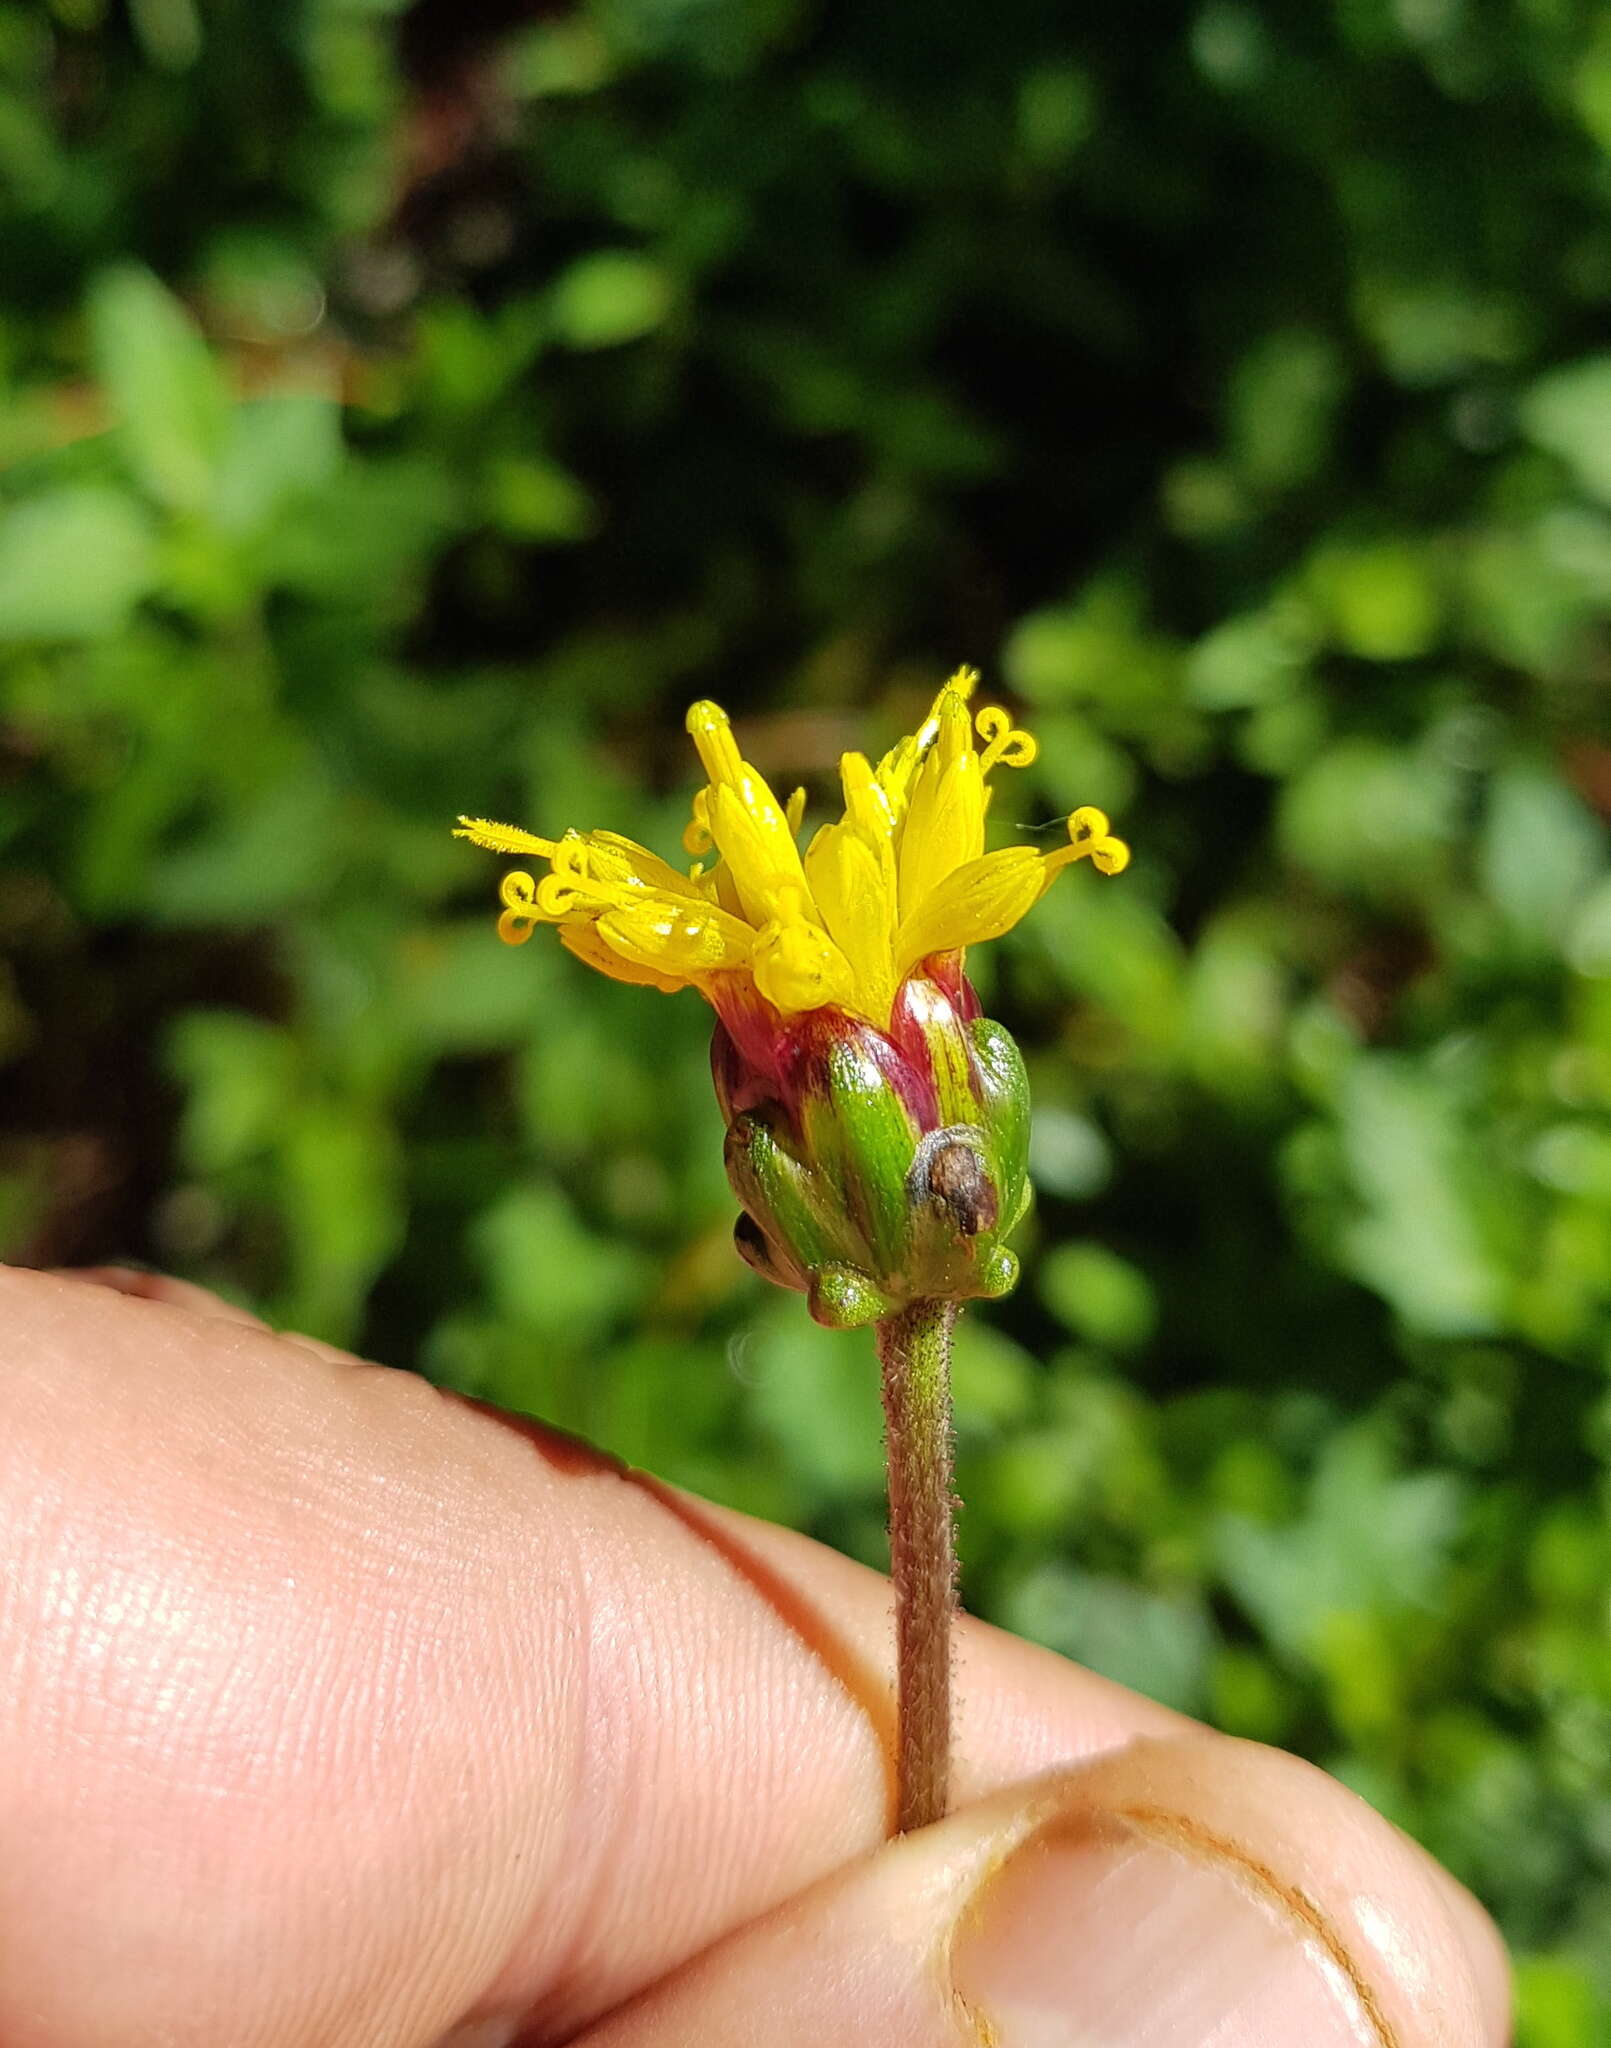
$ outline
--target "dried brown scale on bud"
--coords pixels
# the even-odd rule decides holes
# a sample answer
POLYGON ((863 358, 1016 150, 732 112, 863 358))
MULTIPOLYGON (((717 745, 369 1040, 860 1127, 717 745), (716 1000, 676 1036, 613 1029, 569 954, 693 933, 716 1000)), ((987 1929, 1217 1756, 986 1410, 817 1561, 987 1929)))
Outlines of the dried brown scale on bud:
POLYGON ((936 1141, 925 1162, 921 1150, 909 1180, 909 1190, 918 1200, 924 1195, 950 1218, 960 1236, 973 1238, 995 1229, 1001 1208, 972 1131, 953 1128, 930 1135, 936 1141))

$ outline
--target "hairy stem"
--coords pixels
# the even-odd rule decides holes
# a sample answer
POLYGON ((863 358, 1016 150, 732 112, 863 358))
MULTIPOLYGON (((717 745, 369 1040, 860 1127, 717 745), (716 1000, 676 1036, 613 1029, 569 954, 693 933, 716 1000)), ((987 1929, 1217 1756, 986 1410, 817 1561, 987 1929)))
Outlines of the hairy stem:
POLYGON ((951 1302, 923 1301, 877 1324, 886 1427, 891 1571, 895 1594, 897 1649, 897 1828, 903 1833, 941 1818, 947 1809, 951 1731, 951 1626, 956 1590, 950 1370, 950 1343, 957 1307, 951 1302))

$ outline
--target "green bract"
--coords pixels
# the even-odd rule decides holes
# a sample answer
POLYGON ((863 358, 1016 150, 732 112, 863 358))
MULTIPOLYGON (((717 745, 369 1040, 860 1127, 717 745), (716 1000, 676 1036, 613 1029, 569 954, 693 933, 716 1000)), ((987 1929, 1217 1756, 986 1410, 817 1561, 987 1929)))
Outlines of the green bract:
POLYGON ((725 1026, 719 1027, 712 1060, 728 1124, 727 1173, 744 1211, 734 1235, 741 1254, 767 1278, 806 1293, 813 1318, 833 1328, 866 1325, 919 1300, 961 1300, 1004 1295, 1016 1282, 1019 1261, 1004 1241, 1027 1207, 1028 1085, 1019 1050, 1003 1026, 977 1015, 972 990, 958 972, 910 976, 899 992, 888 1034, 836 1010, 821 1010, 795 1020, 769 1044, 759 1027, 742 1050, 725 1026))

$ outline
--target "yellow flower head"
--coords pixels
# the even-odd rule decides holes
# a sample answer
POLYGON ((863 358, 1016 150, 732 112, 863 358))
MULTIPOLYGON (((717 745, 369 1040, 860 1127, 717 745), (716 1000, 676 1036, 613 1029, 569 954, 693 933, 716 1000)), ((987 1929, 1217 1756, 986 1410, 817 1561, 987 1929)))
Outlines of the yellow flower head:
POLYGON ((694 704, 686 721, 706 774, 683 841, 695 864, 685 874, 631 840, 604 831, 568 832, 557 841, 480 819, 460 818, 457 835, 502 854, 534 854, 549 863, 541 880, 520 869, 503 878, 500 937, 522 944, 539 924, 551 924, 573 953, 613 978, 669 990, 692 985, 722 1010, 756 993, 785 1017, 831 1005, 887 1028, 897 988, 922 961, 1001 935, 1024 916, 1063 867, 1087 856, 1103 874, 1118 874, 1130 858, 1101 811, 1086 806, 1069 815, 1067 843, 1047 854, 1023 844, 987 854, 983 839, 993 771, 1031 763, 1037 744, 997 706, 969 712, 978 674, 964 667, 943 686, 925 722, 873 766, 860 752, 842 756, 843 817, 818 829, 802 856, 798 840, 804 792, 781 805, 763 776, 742 758, 727 716, 710 701, 694 704))

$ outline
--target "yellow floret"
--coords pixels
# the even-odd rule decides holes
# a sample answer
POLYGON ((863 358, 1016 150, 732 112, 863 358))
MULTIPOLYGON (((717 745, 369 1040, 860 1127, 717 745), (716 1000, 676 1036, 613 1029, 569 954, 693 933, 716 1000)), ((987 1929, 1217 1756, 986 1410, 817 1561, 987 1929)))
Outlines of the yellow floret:
POLYGON ((613 978, 669 990, 692 985, 709 997, 747 987, 785 1016, 832 1005, 887 1026, 898 985, 925 959, 997 937, 1022 918, 1063 867, 1087 856, 1104 875, 1122 872, 1130 854, 1101 811, 1082 806, 1067 819, 1068 844, 1047 855, 1025 845, 986 854, 983 837, 993 772, 1034 762, 1037 742, 996 705, 969 714, 978 672, 963 668, 943 686, 923 723, 872 766, 860 752, 842 755, 843 816, 819 829, 802 859, 798 840, 806 796, 799 789, 781 806, 766 779, 743 757, 725 712, 706 700, 692 706, 686 722, 708 779, 695 797, 683 845, 692 856, 718 855, 711 867, 700 857, 686 875, 634 841, 601 830, 549 839, 488 820, 460 818, 457 835, 499 853, 536 855, 550 864, 541 881, 518 869, 503 880, 500 937, 518 945, 546 922, 576 956, 613 978))

